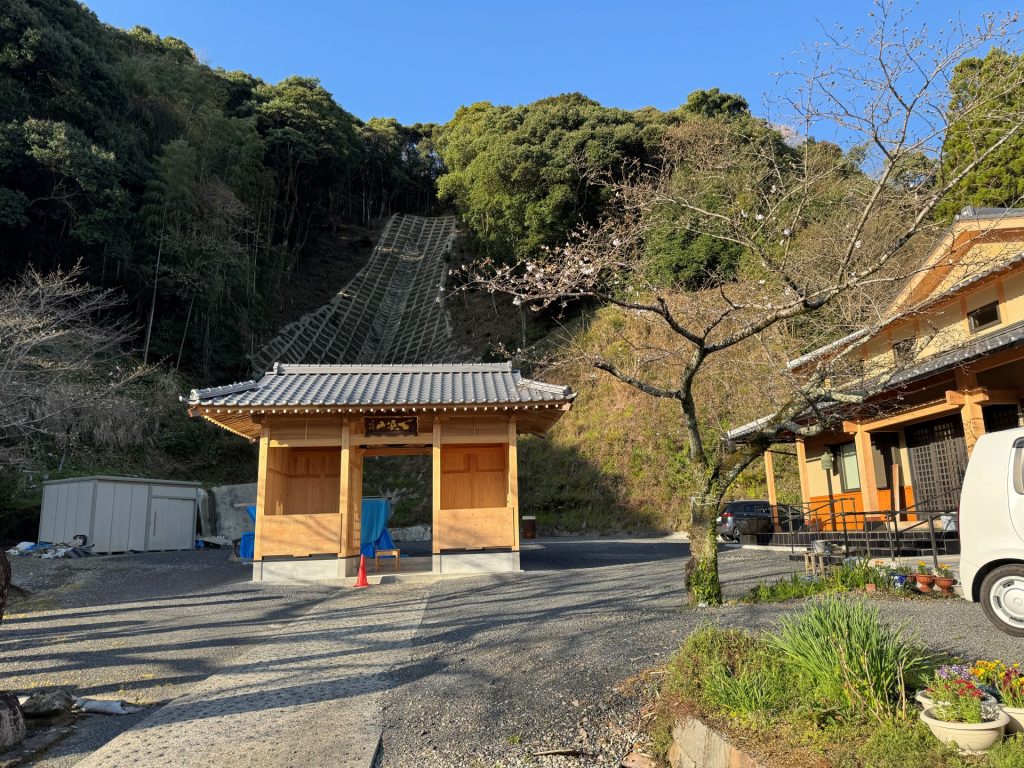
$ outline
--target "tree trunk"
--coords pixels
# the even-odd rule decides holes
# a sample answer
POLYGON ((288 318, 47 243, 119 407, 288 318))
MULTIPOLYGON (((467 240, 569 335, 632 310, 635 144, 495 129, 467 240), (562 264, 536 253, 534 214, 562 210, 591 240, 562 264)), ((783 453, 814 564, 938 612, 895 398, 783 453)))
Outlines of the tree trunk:
POLYGON ((179 370, 185 344, 187 337, 188 330, 195 299, 195 293, 191 297, 184 327, 177 357, 174 369, 175 373, 179 370))
POLYGON ((148 363, 148 357, 155 312, 155 307, 157 296, 159 273, 161 261, 166 221, 166 214, 167 206, 165 204, 161 226, 161 230, 155 267, 154 280, 153 287, 146 328, 143 353, 143 364, 148 363))
POLYGON ((690 558, 686 566, 686 587, 690 605, 718 605, 722 603, 722 591, 719 577, 717 539, 715 525, 719 504, 718 493, 706 493, 702 499, 696 498, 691 501, 690 538, 690 558))
POLYGON ((0 622, 1 624, 8 597, 11 579, 11 567, 8 557, 4 551, 0 548, 0 622))

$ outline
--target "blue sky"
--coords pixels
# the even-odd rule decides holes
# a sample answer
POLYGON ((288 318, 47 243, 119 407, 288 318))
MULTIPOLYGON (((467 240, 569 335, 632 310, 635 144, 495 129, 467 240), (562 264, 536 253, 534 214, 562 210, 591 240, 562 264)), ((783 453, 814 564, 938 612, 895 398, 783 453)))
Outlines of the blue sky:
MULTIPOLYGON (((291 74, 317 76, 343 107, 360 117, 394 116, 404 123, 448 120, 459 105, 485 100, 514 105, 569 91, 580 91, 606 105, 631 109, 649 105, 664 109, 675 107, 693 90, 714 87, 743 94, 759 114, 763 95, 779 89, 773 76, 804 43, 821 39, 821 29, 839 22, 851 28, 868 23, 869 0, 816 1, 689 0, 613 2, 609 0, 518 0, 514 2, 435 0, 428 2, 350 2, 346 0, 246 0, 85 0, 103 21, 121 27, 145 25, 159 34, 183 38, 208 64, 247 71, 273 83, 291 74)), ((958 13, 972 23, 986 10, 998 10, 1000 6, 969 0, 924 0, 915 11, 916 20, 939 26, 958 13)))

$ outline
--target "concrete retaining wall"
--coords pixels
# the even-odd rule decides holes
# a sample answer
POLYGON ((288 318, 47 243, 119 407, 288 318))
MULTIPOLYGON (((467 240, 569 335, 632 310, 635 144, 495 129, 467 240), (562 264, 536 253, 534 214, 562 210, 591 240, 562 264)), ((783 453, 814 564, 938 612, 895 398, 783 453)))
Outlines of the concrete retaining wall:
POLYGON ((242 533, 253 531, 254 527, 245 509, 245 505, 256 505, 257 483, 220 486, 209 489, 209 509, 207 515, 201 515, 203 535, 215 535, 224 536, 232 540, 240 538, 242 533))
POLYGON ((668 756, 669 763, 672 768, 761 768, 760 764, 745 752, 735 747, 722 735, 697 719, 691 718, 676 723, 672 730, 672 744, 668 756))

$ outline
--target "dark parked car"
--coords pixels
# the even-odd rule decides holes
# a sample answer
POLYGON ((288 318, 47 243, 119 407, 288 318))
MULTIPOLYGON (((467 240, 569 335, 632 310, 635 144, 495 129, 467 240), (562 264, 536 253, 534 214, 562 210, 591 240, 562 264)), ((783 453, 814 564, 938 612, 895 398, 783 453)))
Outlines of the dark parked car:
MULTIPOLYGON (((771 504, 766 500, 741 500, 729 502, 716 519, 716 533, 728 541, 738 541, 742 535, 753 535, 774 532, 774 525, 771 504)), ((789 505, 779 504, 778 509, 779 522, 783 531, 797 531, 803 527, 803 513, 797 508, 789 505)))

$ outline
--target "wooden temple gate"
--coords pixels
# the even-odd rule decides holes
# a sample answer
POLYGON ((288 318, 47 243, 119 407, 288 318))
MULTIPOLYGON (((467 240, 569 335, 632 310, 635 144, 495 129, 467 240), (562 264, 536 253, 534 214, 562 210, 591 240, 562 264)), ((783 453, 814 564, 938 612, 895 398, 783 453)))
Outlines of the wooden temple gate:
MULTIPOLYGON (((253 578, 336 578, 354 574, 360 549, 363 464, 367 456, 429 455, 432 459, 432 536, 433 570, 438 573, 518 570, 520 542, 517 437, 520 432, 544 434, 571 405, 573 394, 568 389, 522 379, 506 365, 361 367, 353 366, 281 366, 257 383, 194 392, 189 402, 194 413, 260 442, 253 578), (314 372, 321 377, 358 377, 369 367, 378 375, 407 376, 411 369, 435 378, 451 372, 510 377, 513 384, 503 388, 487 380, 444 386, 425 381, 423 398, 441 402, 413 403, 407 394, 386 403, 366 404, 356 395, 318 398, 302 405, 280 406, 271 392, 255 397, 260 388, 284 387, 276 378, 314 372), (235 402, 243 392, 248 402, 239 408, 235 402)), ((319 389, 358 391, 347 382, 318 382, 319 389)))

